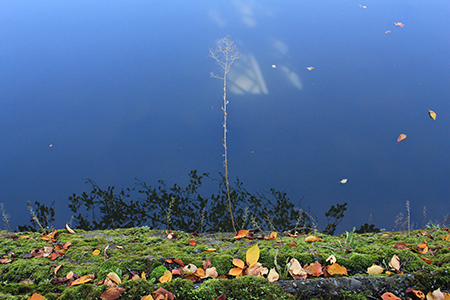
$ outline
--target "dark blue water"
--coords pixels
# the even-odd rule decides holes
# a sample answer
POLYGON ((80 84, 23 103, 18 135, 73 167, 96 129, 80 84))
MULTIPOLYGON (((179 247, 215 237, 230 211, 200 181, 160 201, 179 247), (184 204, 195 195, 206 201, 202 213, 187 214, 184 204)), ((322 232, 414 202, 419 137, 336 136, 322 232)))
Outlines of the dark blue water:
POLYGON ((397 214, 406 212, 405 202, 409 200, 414 227, 422 227, 424 222, 442 222, 450 210, 450 92, 450 25, 448 1, 229 1, 109 1, 2 1, 0 24, 0 121, 0 197, 13 226, 29 223, 30 216, 25 203, 37 201, 49 205, 55 200, 56 227, 62 227, 72 216, 68 206, 68 196, 91 190, 83 178, 90 178, 102 186, 133 187, 135 176, 154 186, 160 178, 170 184, 186 185, 189 171, 195 169, 215 175, 222 170, 222 83, 208 74, 222 71, 207 54, 223 36, 230 35, 243 54, 233 67, 229 82, 228 141, 230 178, 239 177, 250 192, 272 187, 285 191, 294 203, 305 195, 302 205, 310 208, 322 226, 326 221, 324 214, 332 204, 348 202, 348 210, 338 232, 369 222, 391 231, 397 214), (427 116, 430 109, 438 113, 435 121, 427 116), (408 138, 398 143, 397 138, 403 132, 408 138), (404 28, 394 26, 393 22, 403 22, 404 28), (339 182, 344 178, 348 178, 346 185, 339 182))

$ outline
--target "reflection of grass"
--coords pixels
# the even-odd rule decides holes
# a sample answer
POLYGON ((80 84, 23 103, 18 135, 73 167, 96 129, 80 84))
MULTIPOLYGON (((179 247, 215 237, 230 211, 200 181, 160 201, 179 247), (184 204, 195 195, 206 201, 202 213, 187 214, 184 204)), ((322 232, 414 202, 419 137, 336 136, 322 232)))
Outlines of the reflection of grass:
MULTIPOLYGON (((247 249, 257 243, 261 251, 259 262, 269 269, 276 268, 281 276, 280 280, 291 280, 290 275, 284 271, 287 263, 292 258, 296 258, 303 266, 317 261, 323 266, 328 265, 327 258, 332 254, 336 256, 338 264, 346 268, 350 277, 364 274, 368 277, 383 282, 385 275, 370 276, 365 272, 373 264, 384 265, 388 268, 388 263, 395 253, 400 259, 401 269, 405 274, 413 274, 407 278, 409 286, 420 286, 424 292, 444 286, 439 284, 450 283, 450 278, 439 275, 441 270, 450 268, 448 241, 441 239, 449 234, 445 229, 427 229, 428 234, 435 239, 425 236, 418 230, 412 231, 408 237, 408 231, 359 234, 353 231, 337 236, 331 236, 315 232, 311 233, 320 237, 325 241, 305 243, 305 235, 294 237, 280 233, 275 240, 255 239, 233 239, 234 234, 226 233, 205 233, 196 238, 187 232, 176 231, 177 239, 169 240, 163 232, 143 227, 90 232, 90 237, 86 236, 86 231, 78 229, 76 234, 70 234, 64 229, 58 231, 56 244, 68 242, 73 243, 65 255, 58 258, 52 263, 63 266, 55 277, 63 277, 70 271, 81 275, 96 273, 96 282, 102 279, 110 272, 121 273, 125 276, 131 276, 130 270, 142 275, 144 271, 148 278, 138 282, 153 289, 152 282, 158 282, 158 278, 152 278, 150 274, 161 265, 170 270, 178 266, 166 263, 165 258, 179 258, 186 264, 192 263, 201 268, 203 260, 209 259, 220 275, 226 274, 233 266, 231 262, 233 258, 245 259, 247 249), (434 256, 429 253, 417 253, 413 250, 395 249, 394 245, 404 242, 409 249, 414 249, 425 239, 430 249, 434 249, 434 256), (426 274, 430 278, 421 282, 416 282, 420 274, 426 274), (103 254, 98 256, 92 255, 92 249, 100 249, 103 254), (428 258, 433 261, 430 265, 426 263, 418 257, 428 258), (216 252, 207 252, 207 248, 216 248, 216 252), (196 241, 195 247, 189 244, 190 239, 196 241), (336 245, 342 245, 349 252, 343 251, 336 245), (289 246, 290 242, 295 242, 297 246, 289 246), (102 255, 106 252, 108 260, 102 255), (84 252, 84 257, 79 261, 84 252)), ((53 245, 41 239, 42 233, 21 233, 17 235, 18 240, 11 238, 11 232, 1 231, 0 247, 14 253, 11 264, 0 264, 1 281, 0 288, 0 298, 7 290, 28 297, 39 288, 40 294, 60 293, 64 290, 76 291, 76 287, 57 286, 49 283, 55 267, 48 267, 52 261, 47 257, 25 259, 21 257, 35 249, 53 245), (37 285, 29 286, 25 289, 19 288, 18 281, 30 279, 37 285), (19 238, 22 234, 31 238, 19 238)), ((311 290, 301 290, 302 286, 312 288, 307 284, 297 284, 305 299, 311 298, 311 290)), ((106 287, 89 284, 82 287, 89 292, 106 287)), ((133 282, 125 277, 123 286, 128 286, 133 282)), ((326 281, 320 289, 325 292, 328 288, 326 281)), ((194 293, 192 288, 181 293, 194 293)), ((209 295, 212 300, 219 295, 209 295)), ((267 237, 271 232, 263 232, 267 237)), ((137 294, 136 297, 141 297, 145 294, 137 294)), ((265 281, 264 285, 271 285, 265 281)), ((49 295, 48 299, 55 299, 49 295)), ((176 219, 176 215, 171 216, 176 219)))

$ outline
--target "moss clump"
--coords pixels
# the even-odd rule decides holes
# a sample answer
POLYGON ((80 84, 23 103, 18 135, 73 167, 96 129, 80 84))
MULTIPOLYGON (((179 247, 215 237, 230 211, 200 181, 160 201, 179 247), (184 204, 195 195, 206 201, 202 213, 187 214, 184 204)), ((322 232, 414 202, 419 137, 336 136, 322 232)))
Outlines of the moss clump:
MULTIPOLYGON (((173 293, 177 298, 178 299, 191 299, 189 296, 194 288, 193 284, 190 280, 179 278, 177 278, 173 280, 173 281, 161 284, 160 287, 161 287, 173 293)), ((210 299, 208 300, 212 299, 214 298, 208 298, 210 299)))
POLYGON ((156 280, 160 280, 158 279, 163 276, 165 271, 167 271, 167 268, 165 266, 161 265, 152 270, 149 277, 152 278, 156 278, 156 280))
POLYGON ((71 300, 75 299, 92 300, 97 300, 106 288, 109 288, 105 285, 103 285, 98 287, 94 287, 90 284, 83 284, 78 286, 70 287, 66 288, 59 298, 57 299, 60 300, 71 300))
POLYGON ((121 284, 120 287, 124 288, 127 290, 121 295, 120 299, 123 300, 138 300, 142 298, 144 296, 151 294, 154 290, 152 284, 144 279, 137 279, 133 280, 129 280, 121 284))
POLYGON ((287 293, 278 286, 269 282, 264 278, 252 276, 246 276, 232 280, 220 279, 213 279, 205 281, 198 289, 192 290, 190 294, 186 299, 199 300, 209 300, 215 298, 221 294, 225 294, 227 299, 227 300, 254 299, 277 300, 293 300, 296 298, 292 295, 287 293))

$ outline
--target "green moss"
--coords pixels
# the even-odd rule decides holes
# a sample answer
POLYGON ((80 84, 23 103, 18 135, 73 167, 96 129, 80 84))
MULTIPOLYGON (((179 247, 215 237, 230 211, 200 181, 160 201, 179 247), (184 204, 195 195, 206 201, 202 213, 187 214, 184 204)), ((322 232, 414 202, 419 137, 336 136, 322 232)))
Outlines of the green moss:
MULTIPOLYGON (((192 282, 190 280, 179 278, 177 278, 173 280, 173 281, 161 284, 160 287, 161 287, 173 293, 177 298, 178 299, 189 299, 189 296, 192 291, 194 287, 192 282)), ((208 300, 213 299, 212 297, 208 300)))
POLYGON ((161 265, 152 270, 149 277, 152 278, 156 278, 157 282, 159 282, 159 278, 163 276, 165 271, 167 271, 167 268, 165 266, 161 265))
POLYGON ((368 267, 372 266, 375 262, 375 264, 379 262, 381 257, 379 255, 375 254, 370 254, 372 255, 366 254, 352 253, 347 257, 349 258, 338 258, 338 263, 343 266, 346 267, 349 272, 356 273, 366 273, 368 267))
POLYGON ((218 274, 227 274, 230 269, 233 268, 232 261, 234 257, 228 254, 217 254, 210 257, 209 258, 211 262, 212 266, 216 267, 218 274))
POLYGON ((93 286, 90 284, 83 284, 78 286, 70 287, 66 288, 59 298, 57 299, 62 300, 71 300, 75 299, 92 300, 97 300, 106 288, 109 288, 105 285, 104 285, 97 287, 93 286))
POLYGON ((121 284, 120 287, 124 288, 127 290, 121 295, 120 299, 123 300, 138 300, 142 298, 144 296, 151 294, 154 290, 152 284, 144 279, 136 279, 134 280, 130 280, 121 284))

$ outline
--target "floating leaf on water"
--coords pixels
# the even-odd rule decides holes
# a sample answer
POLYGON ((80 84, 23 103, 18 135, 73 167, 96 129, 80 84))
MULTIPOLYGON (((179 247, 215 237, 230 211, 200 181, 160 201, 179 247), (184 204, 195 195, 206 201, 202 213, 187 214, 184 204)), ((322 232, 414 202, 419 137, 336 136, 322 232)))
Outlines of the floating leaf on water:
POLYGON ((310 66, 306 68, 310 71, 314 69, 314 67, 312 66, 310 66))
POLYGON ((398 23, 393 23, 395 26, 400 27, 404 27, 404 24, 400 22, 396 22, 398 23))
POLYGON ((436 113, 434 111, 430 110, 428 111, 430 118, 433 118, 431 119, 436 120, 436 113))
POLYGON ((349 179, 345 178, 340 181, 341 184, 345 184, 348 180, 349 179))
POLYGON ((406 139, 407 135, 405 134, 400 134, 397 140, 399 142, 405 139, 406 139))

